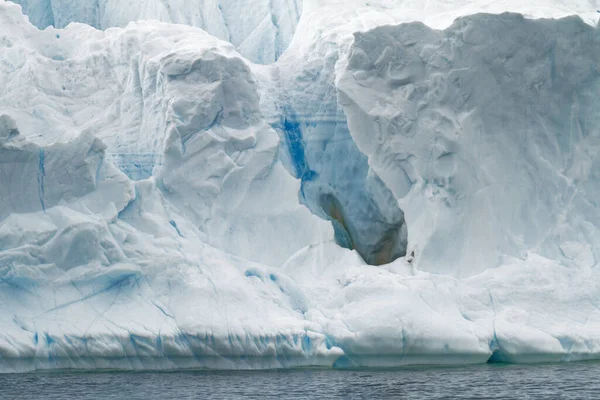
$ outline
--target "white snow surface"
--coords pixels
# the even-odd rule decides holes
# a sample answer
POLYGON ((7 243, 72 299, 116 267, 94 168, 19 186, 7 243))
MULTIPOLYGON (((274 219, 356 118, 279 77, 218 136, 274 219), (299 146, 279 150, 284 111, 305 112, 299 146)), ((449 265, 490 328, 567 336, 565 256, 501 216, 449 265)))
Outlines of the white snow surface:
MULTIPOLYGON (((102 31, 81 23, 39 31, 11 1, 0 4, 0 373, 59 368, 171 369, 176 368, 275 368, 301 366, 384 367, 418 364, 565 361, 600 358, 600 158, 600 110, 600 37, 595 25, 599 2, 370 1, 305 0, 293 41, 275 64, 259 65, 246 60, 269 62, 246 54, 238 38, 254 35, 251 29, 227 38, 206 25, 221 23, 211 13, 192 19, 218 2, 184 3, 168 18, 149 7, 99 6, 94 2, 28 2, 24 8, 35 25, 51 14, 57 27, 79 20, 101 28, 125 26, 102 31), (384 265, 368 265, 358 252, 380 259, 405 246, 408 254, 384 265), (344 223, 325 209, 322 196, 334 197, 344 223), (192 26, 153 21, 127 22, 151 17, 192 26), (85 7, 104 12, 85 20, 85 7), (347 238, 358 250, 340 247, 347 238)), ((220 4, 239 18, 251 18, 238 1, 220 4)), ((290 18, 277 28, 292 35, 296 24, 290 18)), ((262 37, 251 40, 268 47, 272 43, 262 37)), ((288 3, 272 2, 281 10, 288 3)))

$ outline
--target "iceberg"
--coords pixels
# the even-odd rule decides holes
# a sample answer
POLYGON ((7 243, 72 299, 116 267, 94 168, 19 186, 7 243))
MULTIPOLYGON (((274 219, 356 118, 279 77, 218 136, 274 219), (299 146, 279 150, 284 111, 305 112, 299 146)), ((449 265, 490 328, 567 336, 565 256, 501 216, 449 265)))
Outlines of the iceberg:
POLYGON ((600 192, 600 115, 596 100, 600 91, 600 34, 588 2, 475 2, 439 2, 306 0, 256 3, 255 12, 240 13, 244 2, 171 2, 131 6, 113 2, 21 1, 0 3, 0 336, 0 373, 62 368, 171 369, 184 368, 259 369, 316 366, 342 368, 498 362, 550 362, 600 359, 600 215, 597 202, 600 192), (269 22, 278 29, 256 28, 269 12, 269 22), (243 18, 225 26, 222 19, 243 18))

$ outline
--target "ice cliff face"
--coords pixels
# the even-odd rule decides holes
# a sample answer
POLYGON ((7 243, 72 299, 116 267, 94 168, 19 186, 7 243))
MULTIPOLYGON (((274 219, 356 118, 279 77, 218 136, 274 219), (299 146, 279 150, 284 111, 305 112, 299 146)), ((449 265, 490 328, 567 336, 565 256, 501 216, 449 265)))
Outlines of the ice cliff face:
POLYGON ((125 2, 118 0, 17 0, 32 23, 41 29, 51 26, 62 29, 72 22, 84 23, 99 29, 106 29, 112 27, 125 27, 130 21, 153 20, 199 27, 216 37, 234 44, 240 53, 252 61, 259 63, 270 63, 277 59, 284 51, 291 40, 302 9, 302 0, 245 0, 225 1, 203 0, 178 0, 174 1, 146 0, 139 2, 125 2))
MULTIPOLYGON (((155 22, 138 22, 103 32, 82 24, 37 30, 10 1, 0 5, 0 372, 55 368, 266 368, 315 365, 342 367, 395 366, 409 364, 588 360, 600 357, 598 176, 599 113, 594 106, 600 90, 599 34, 593 25, 597 3, 540 4, 379 1, 364 3, 306 0, 293 40, 275 64, 259 65, 246 61, 240 41, 214 32, 221 20, 208 12, 216 3, 176 7, 168 19, 151 8, 57 3, 24 4, 31 20, 41 27, 50 9, 57 27, 84 16, 123 22, 83 21, 102 28, 152 16, 203 27, 227 43, 195 27, 155 22), (509 10, 525 14, 475 14, 509 10), (204 19, 191 19, 197 9, 204 19)), ((238 2, 221 3, 221 14, 251 19, 264 11, 261 6, 242 14, 238 2)), ((240 37, 253 37, 252 23, 238 25, 240 37)), ((290 8, 280 1, 270 10, 290 8)), ((292 32, 296 22, 279 25, 292 32)), ((262 37, 255 44, 271 45, 262 37)))

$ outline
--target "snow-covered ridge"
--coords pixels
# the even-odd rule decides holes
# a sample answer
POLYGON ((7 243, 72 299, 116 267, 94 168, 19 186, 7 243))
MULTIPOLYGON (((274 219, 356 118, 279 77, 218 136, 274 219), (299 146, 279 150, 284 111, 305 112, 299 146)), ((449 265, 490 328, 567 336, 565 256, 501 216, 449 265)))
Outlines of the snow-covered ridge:
MULTIPOLYGON (((102 32, 80 24, 38 31, 12 3, 0 2, 0 294, 0 372, 55 368, 270 368, 314 365, 344 367, 451 363, 563 361, 600 358, 600 300, 598 296, 598 148, 599 36, 587 14, 558 20, 531 20, 515 14, 467 16, 447 25, 440 16, 451 9, 462 15, 478 10, 470 1, 436 8, 429 26, 400 21, 429 18, 396 8, 403 2, 375 2, 368 9, 317 1, 305 3, 304 12, 292 45, 276 64, 267 66, 248 63, 232 46, 194 27, 145 21, 102 32), (378 256, 406 252, 407 256, 378 267, 378 256)), ((557 2, 528 16, 563 16, 574 11, 557 2)), ((479 9, 497 12, 495 4, 480 4, 479 9)))

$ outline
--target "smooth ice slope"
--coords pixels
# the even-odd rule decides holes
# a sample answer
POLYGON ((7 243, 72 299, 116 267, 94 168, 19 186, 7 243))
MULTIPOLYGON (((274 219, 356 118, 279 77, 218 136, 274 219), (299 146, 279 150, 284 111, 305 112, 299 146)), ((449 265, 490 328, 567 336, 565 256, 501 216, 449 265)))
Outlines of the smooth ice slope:
POLYGON ((519 4, 376 2, 356 8, 331 1, 307 3, 292 46, 274 66, 249 64, 231 46, 195 28, 148 21, 102 32, 80 24, 38 32, 12 3, 0 2, 0 349, 0 372, 56 368, 154 369, 192 367, 229 368, 274 368, 300 366, 368 367, 450 363, 564 361, 600 358, 600 313, 598 252, 598 111, 593 106, 599 90, 598 31, 578 18, 533 21, 514 14, 467 16, 451 24, 454 17, 478 11, 516 10, 532 17, 559 17, 579 12, 589 24, 588 3, 565 5, 558 2, 536 7, 519 4), (409 253, 384 266, 366 255, 380 252, 391 224, 409 253), (419 18, 432 27, 417 23, 399 24, 419 18))
POLYGON ((225 1, 203 0, 144 0, 137 2, 131 2, 119 0, 15 0, 15 3, 20 4, 32 23, 41 29, 51 26, 63 28, 72 22, 84 23, 99 29, 106 29, 112 27, 125 27, 130 21, 157 20, 164 22, 189 25, 202 28, 216 37, 234 44, 241 54, 255 62, 262 63, 270 63, 277 59, 284 51, 291 40, 302 9, 302 0, 237 0, 225 1))

